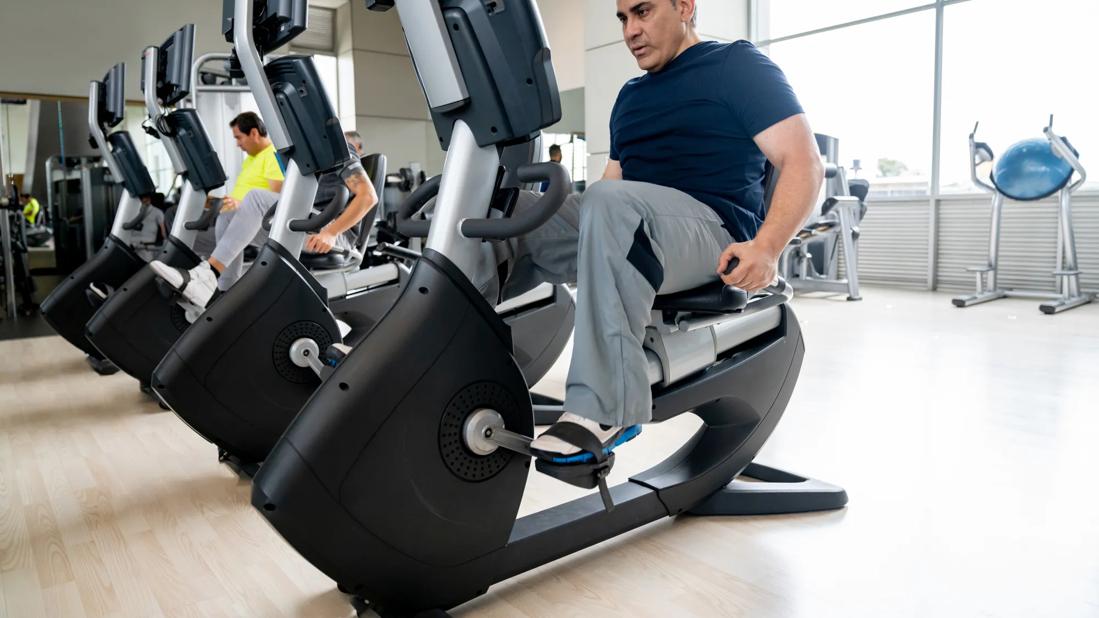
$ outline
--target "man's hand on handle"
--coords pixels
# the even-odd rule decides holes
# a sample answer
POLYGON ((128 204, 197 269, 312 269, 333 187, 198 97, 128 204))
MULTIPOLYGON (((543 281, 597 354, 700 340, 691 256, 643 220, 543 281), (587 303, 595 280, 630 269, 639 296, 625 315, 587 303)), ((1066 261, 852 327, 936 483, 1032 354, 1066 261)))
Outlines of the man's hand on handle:
POLYGON ((307 252, 319 254, 327 254, 335 247, 336 241, 336 235, 323 231, 308 237, 304 247, 307 252))
POLYGON ((782 250, 777 251, 756 240, 731 244, 722 253, 719 259, 717 271, 726 284, 742 289, 751 294, 772 285, 776 281, 778 260, 782 250), (726 269, 733 258, 739 259, 739 264, 726 275, 726 269))

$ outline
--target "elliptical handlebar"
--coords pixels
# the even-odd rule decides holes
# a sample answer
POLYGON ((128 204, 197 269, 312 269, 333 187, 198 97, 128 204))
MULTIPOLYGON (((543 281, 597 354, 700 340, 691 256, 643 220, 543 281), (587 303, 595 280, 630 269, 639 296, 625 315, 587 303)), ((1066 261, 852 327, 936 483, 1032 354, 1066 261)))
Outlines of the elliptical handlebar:
POLYGON ((990 148, 986 143, 976 141, 976 135, 979 125, 978 120, 969 136, 969 141, 971 172, 971 181, 977 186, 990 193, 995 193, 997 189, 980 179, 977 173, 977 167, 982 164, 993 160, 993 154, 990 148))
POLYGON ((106 131, 99 121, 98 114, 101 96, 100 87, 101 82, 91 81, 89 88, 89 102, 88 106, 89 114, 88 120, 90 136, 90 142, 100 153, 100 157, 107 164, 115 183, 121 183, 123 176, 120 168, 106 139, 106 131))
POLYGON ((520 166, 516 173, 522 183, 548 182, 548 189, 531 208, 516 216, 498 219, 465 219, 460 223, 460 233, 467 238, 475 238, 499 240, 516 237, 533 231, 548 221, 560 208, 571 191, 571 179, 567 170, 559 163, 546 162, 520 166))
POLYGON ((1066 161, 1074 170, 1078 176, 1077 181, 1071 184, 1068 188, 1069 192, 1073 192, 1085 183, 1087 179, 1087 173, 1079 159, 1075 149, 1071 146, 1066 138, 1055 133, 1052 128, 1052 116, 1051 116, 1049 125, 1043 129, 1043 133, 1050 143, 1053 151, 1056 155, 1066 161))
POLYGON ((216 199, 212 201, 211 206, 203 211, 202 215, 193 221, 184 223, 184 229, 191 231, 204 231, 209 229, 220 212, 223 203, 223 199, 216 199))
POLYGON ((143 227, 143 221, 147 214, 150 207, 149 203, 143 203, 134 217, 130 221, 124 222, 121 229, 128 231, 141 230, 143 227))
POLYGON ((289 222, 289 227, 291 231, 298 232, 316 232, 332 221, 336 219, 343 210, 349 199, 350 193, 346 186, 339 186, 336 194, 320 214, 303 219, 297 219, 289 222))
MULTIPOLYGON (((155 134, 150 134, 162 143, 174 169, 177 174, 184 174, 188 172, 187 166, 179 152, 175 141, 173 132, 168 129, 166 120, 168 112, 161 104, 157 91, 160 61, 160 48, 154 45, 144 49, 142 56, 143 77, 142 82, 144 99, 148 116, 155 134)), ((144 128, 149 133, 149 127, 144 128)))
POLYGON ((441 185, 442 175, 437 175, 425 181, 400 205, 396 214, 395 231, 399 234, 406 237, 418 237, 423 238, 428 236, 430 228, 430 221, 412 219, 429 201, 437 196, 441 185))

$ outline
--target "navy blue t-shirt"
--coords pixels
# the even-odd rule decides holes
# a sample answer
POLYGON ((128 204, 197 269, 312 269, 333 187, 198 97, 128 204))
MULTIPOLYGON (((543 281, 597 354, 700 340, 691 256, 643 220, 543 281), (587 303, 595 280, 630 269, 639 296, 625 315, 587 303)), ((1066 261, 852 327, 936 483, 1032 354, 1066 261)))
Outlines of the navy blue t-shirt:
POLYGON ((778 122, 803 111, 783 72, 749 41, 731 43, 701 42, 685 50, 662 70, 630 80, 622 87, 610 117, 611 159, 621 162, 624 180, 648 182, 681 190, 714 209, 734 239, 741 242, 754 238, 764 218, 763 177, 766 159, 752 138, 778 122))

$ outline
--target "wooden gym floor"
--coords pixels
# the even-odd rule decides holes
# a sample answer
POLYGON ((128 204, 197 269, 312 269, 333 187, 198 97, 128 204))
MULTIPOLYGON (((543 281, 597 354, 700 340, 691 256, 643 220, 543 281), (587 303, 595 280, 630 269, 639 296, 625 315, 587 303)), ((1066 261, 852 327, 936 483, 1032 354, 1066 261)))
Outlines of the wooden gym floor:
MULTIPOLYGON (((519 577, 453 613, 460 616, 806 616, 1018 616, 1099 617, 1099 304, 1052 317, 1040 315, 1035 302, 1011 300, 963 310, 951 308, 948 295, 869 288, 860 304, 825 298, 799 298, 794 305, 805 327, 808 349, 801 378, 786 416, 759 461, 845 486, 852 501, 844 511, 794 516, 665 520, 519 577)), ((355 614, 333 583, 303 560, 249 507, 249 485, 215 461, 214 448, 138 392, 136 381, 121 375, 105 378, 91 374, 76 351, 56 337, 0 341, 0 616, 349 616, 355 614)), ((693 426, 691 417, 647 430, 640 440, 621 449, 615 476, 621 478, 672 451, 693 426)), ((574 489, 534 474, 522 509, 530 512, 578 495, 574 489)), ((560 367, 541 385, 548 393, 562 388, 560 367)))

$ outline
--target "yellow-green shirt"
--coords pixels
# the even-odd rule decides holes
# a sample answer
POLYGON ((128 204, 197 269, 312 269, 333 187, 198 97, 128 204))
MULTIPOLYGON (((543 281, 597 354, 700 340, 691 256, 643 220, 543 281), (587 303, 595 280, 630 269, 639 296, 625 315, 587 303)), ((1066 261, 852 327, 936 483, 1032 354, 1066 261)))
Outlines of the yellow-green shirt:
POLYGON ((276 157, 276 151, 273 145, 269 146, 255 156, 247 155, 243 161, 241 171, 237 178, 236 183, 231 193, 231 197, 240 202, 252 189, 270 190, 269 181, 283 181, 284 177, 276 157))
POLYGON ((33 196, 24 207, 23 210, 23 216, 27 219, 28 223, 33 225, 36 221, 40 210, 40 204, 33 196))

